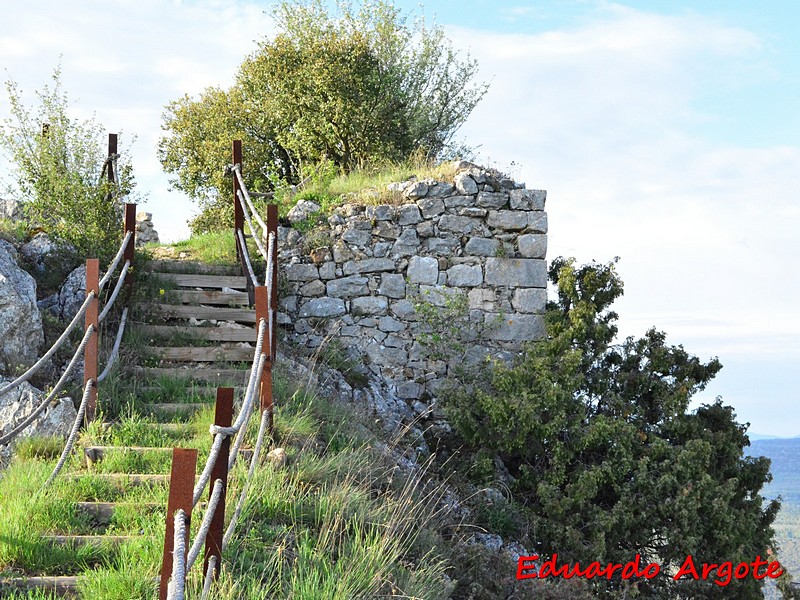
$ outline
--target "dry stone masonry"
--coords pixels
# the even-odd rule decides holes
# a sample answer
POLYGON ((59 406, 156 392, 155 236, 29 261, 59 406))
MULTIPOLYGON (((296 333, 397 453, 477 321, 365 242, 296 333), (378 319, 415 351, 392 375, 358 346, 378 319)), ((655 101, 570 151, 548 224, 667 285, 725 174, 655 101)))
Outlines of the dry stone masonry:
MULTIPOLYGON (((452 183, 430 180, 395 183, 388 187, 399 200, 394 204, 370 205, 346 204, 333 210, 327 225, 304 234, 293 228, 278 229, 282 269, 279 320, 294 341, 313 349, 330 340, 390 384, 399 398, 415 404, 433 398, 444 381, 462 368, 480 363, 488 355, 507 356, 526 341, 540 339, 545 332, 547 221, 544 190, 530 190, 493 171, 462 161, 453 165, 456 173, 452 183)), ((319 208, 308 202, 289 220, 296 225, 319 208)))

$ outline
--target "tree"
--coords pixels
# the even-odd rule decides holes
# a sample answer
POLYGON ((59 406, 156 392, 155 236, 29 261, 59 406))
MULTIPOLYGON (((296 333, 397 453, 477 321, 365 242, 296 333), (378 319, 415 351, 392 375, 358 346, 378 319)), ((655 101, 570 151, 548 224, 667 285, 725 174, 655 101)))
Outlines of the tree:
POLYGON ((427 26, 423 19, 408 25, 397 9, 384 2, 364 3, 357 12, 344 0, 337 3, 337 14, 330 14, 321 0, 286 0, 273 10, 279 34, 260 43, 258 49, 243 60, 233 87, 226 91, 210 87, 197 99, 186 97, 167 106, 163 127, 167 134, 160 140, 159 153, 165 170, 175 176, 173 184, 200 202, 202 208, 214 205, 218 196, 228 196, 230 187, 220 180, 221 166, 228 162, 230 140, 237 136, 256 148, 248 160, 248 172, 253 168, 266 190, 278 180, 296 184, 303 167, 327 159, 344 171, 368 164, 402 160, 417 151, 432 159, 446 153, 456 132, 488 89, 486 85, 472 83, 478 69, 475 60, 461 59, 439 26, 427 26))
MULTIPOLYGON (((515 479, 515 497, 530 509, 533 529, 545 552, 572 562, 626 563, 639 553, 644 563, 655 562, 664 571, 681 565, 690 553, 699 562, 750 562, 774 545, 772 525, 780 504, 776 501, 765 503, 759 491, 771 478, 768 459, 745 457, 742 449, 749 444, 745 426, 736 422, 732 407, 723 406, 720 399, 688 412, 691 397, 706 386, 722 366, 716 358, 705 364, 679 346, 667 346, 665 334, 651 328, 642 339, 631 338, 614 345, 617 315, 609 307, 624 289, 613 264, 575 267, 572 260, 555 259, 548 274, 558 290, 558 300, 547 307, 548 339, 529 345, 518 365, 495 365, 488 386, 454 394, 447 400, 450 418, 469 445, 497 453, 515 479)), ((649 581, 637 580, 638 593, 644 598, 761 598, 761 582, 750 578, 719 587, 710 581, 674 581, 666 575, 649 581)), ((603 584, 618 588, 634 582, 617 580, 603 584)))
POLYGON ((93 120, 78 121, 68 114, 69 99, 62 88, 60 67, 52 74, 52 83, 36 93, 38 104, 32 109, 26 106, 18 85, 12 81, 6 82, 11 114, 0 131, 0 144, 8 153, 16 168, 15 195, 23 202, 24 214, 32 225, 44 229, 54 238, 73 246, 81 256, 91 256, 106 259, 113 255, 119 245, 121 233, 121 207, 117 197, 128 194, 133 186, 131 167, 119 161, 121 190, 103 176, 104 164, 107 157, 104 128, 93 120))

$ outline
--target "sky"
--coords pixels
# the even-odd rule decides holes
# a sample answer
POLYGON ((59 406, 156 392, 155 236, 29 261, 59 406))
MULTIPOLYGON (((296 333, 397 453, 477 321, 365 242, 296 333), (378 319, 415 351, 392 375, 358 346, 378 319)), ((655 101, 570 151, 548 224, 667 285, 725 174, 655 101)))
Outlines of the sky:
MULTIPOLYGON (((395 3, 405 13, 424 14, 444 27, 455 47, 480 61, 479 79, 490 82, 489 91, 457 135, 477 150, 479 161, 507 172, 531 188, 546 190, 550 226, 548 256, 574 256, 579 262, 619 260, 617 268, 625 283, 625 296, 616 303, 621 336, 641 336, 650 326, 667 332, 669 341, 706 360, 717 355, 725 367, 695 403, 722 398, 756 434, 800 436, 800 317, 800 282, 795 263, 800 256, 800 40, 800 3, 793 1, 641 1, 551 0, 512 2, 482 0, 405 2, 395 3)), ((242 59, 274 31, 268 2, 205 0, 32 0, 6 5, 0 25, 0 75, 17 82, 30 103, 59 62, 75 116, 94 117, 129 146, 138 184, 163 240, 187 237, 186 221, 196 209, 188 199, 171 189, 155 155, 164 105, 185 95, 196 95, 208 86, 229 86, 242 59)), ((8 115, 7 97, 0 95, 0 120, 8 115)), ((0 179, 9 177, 9 164, 0 161, 0 179)))

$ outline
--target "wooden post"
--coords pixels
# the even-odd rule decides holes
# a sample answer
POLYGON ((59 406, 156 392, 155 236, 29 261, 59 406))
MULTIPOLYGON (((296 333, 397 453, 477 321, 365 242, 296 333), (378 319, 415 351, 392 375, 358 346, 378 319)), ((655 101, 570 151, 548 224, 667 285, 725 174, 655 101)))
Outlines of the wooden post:
POLYGON ((91 379, 92 383, 85 413, 85 424, 91 423, 95 419, 97 404, 98 350, 99 320, 99 259, 86 259, 86 291, 87 297, 91 292, 95 294, 88 306, 85 316, 85 331, 92 325, 93 331, 84 350, 84 387, 91 379))
MULTIPOLYGON (((203 573, 206 573, 211 556, 217 557, 214 579, 218 577, 220 570, 222 546, 224 530, 225 508, 228 477, 228 466, 230 446, 230 438, 226 437, 222 443, 218 457, 211 471, 209 497, 213 492, 214 484, 218 478, 223 482, 222 492, 206 538, 203 573)), ((217 388, 215 415, 215 425, 223 427, 230 427, 232 423, 234 390, 230 388, 217 388)))
MULTIPOLYGON (((136 236, 135 230, 136 222, 136 209, 137 205, 134 203, 125 203, 124 229, 123 236, 127 235, 128 232, 132 232, 133 234, 123 254, 123 266, 126 261, 130 261, 131 267, 133 267, 134 261, 134 255, 136 236)), ((126 279, 125 283, 126 293, 125 291, 126 298, 129 302, 133 289, 133 276, 129 273, 126 279)))
POLYGON ((194 449, 186 449, 174 448, 173 452, 168 503, 167 508, 165 535, 159 590, 159 600, 167 600, 167 589, 173 566, 174 534, 174 515, 179 509, 183 510, 186 516, 186 534, 187 538, 186 549, 188 553, 188 545, 197 459, 198 452, 194 449))
POLYGON ((276 359, 277 339, 277 320, 278 298, 278 247, 277 239, 278 217, 278 207, 275 203, 267 206, 267 221, 268 231, 267 235, 273 233, 273 253, 271 296, 269 300, 269 304, 272 315, 272 330, 270 333, 272 341, 270 359, 270 363, 274 363, 276 359))
MULTIPOLYGON (((268 328, 265 335, 264 345, 263 349, 267 356, 267 358, 261 378, 259 391, 261 412, 268 411, 268 424, 271 433, 273 429, 273 406, 272 383, 272 353, 268 346, 272 337, 272 333, 268 328)), ((269 324, 269 311, 271 310, 267 293, 267 288, 263 286, 255 287, 256 322, 257 324, 257 330, 261 319, 265 319, 269 324)))

